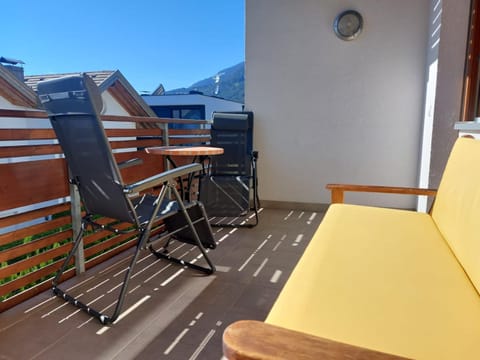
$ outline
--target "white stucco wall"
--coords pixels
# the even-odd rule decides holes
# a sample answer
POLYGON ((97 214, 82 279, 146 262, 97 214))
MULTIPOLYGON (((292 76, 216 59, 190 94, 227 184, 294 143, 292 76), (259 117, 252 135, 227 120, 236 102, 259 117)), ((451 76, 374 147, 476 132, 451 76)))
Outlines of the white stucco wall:
POLYGON ((0 96, 0 109, 13 110, 33 110, 33 109, 26 107, 19 106, 11 104, 9 101, 4 98, 5 97, 0 96))
MULTIPOLYGON (((428 28, 430 0, 381 1, 373 0, 346 1, 316 0, 246 0, 246 109, 255 112, 255 147, 260 151, 259 170, 261 198, 266 200, 309 203, 329 203, 329 193, 324 189, 325 183, 334 182, 411 186, 417 185, 424 98, 428 28), (332 29, 334 18, 341 11, 350 8, 360 11, 364 19, 364 30, 357 40, 349 42, 338 40, 332 29)), ((381 197, 380 204, 404 207, 415 207, 415 199, 381 197)), ((346 197, 354 201, 364 201, 364 197, 346 197)))
MULTIPOLYGON (((130 115, 115 99, 108 91, 104 91, 101 95, 102 96, 103 104, 102 115, 128 116, 130 115)), ((126 122, 115 122, 108 121, 104 122, 104 128, 135 128, 137 124, 126 122)))
POLYGON ((128 112, 122 107, 108 91, 103 91, 101 95, 102 96, 103 104, 102 114, 114 115, 121 116, 129 116, 128 112))

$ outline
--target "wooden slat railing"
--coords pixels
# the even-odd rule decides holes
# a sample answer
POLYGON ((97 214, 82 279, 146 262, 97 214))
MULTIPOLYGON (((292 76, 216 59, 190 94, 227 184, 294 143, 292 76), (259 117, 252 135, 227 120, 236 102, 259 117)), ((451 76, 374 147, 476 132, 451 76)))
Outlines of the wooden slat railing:
MULTIPOLYGON (((67 166, 45 113, 41 111, 0 110, 0 313, 50 288, 51 280, 60 263, 72 246, 72 222, 79 221, 71 216, 70 189, 67 179, 67 166)), ((103 119, 117 162, 140 157, 143 161, 143 165, 122 169, 122 177, 127 184, 164 171, 164 162, 162 158, 149 155, 144 152, 145 147, 169 144, 176 145, 190 145, 210 142, 210 131, 206 129, 167 129, 168 123, 205 124, 207 121, 117 116, 104 115, 103 119)), ((84 268, 88 269, 135 245, 134 234, 121 234, 113 237, 106 231, 90 234, 84 237, 84 268)), ((72 260, 72 268, 64 275, 63 280, 75 276, 75 267, 72 260)), ((121 224, 120 228, 127 229, 131 224, 121 224)), ((111 219, 100 219, 108 225, 111 219)), ((162 231, 160 223, 154 232, 162 231)), ((182 164, 190 159, 177 159, 182 164)))

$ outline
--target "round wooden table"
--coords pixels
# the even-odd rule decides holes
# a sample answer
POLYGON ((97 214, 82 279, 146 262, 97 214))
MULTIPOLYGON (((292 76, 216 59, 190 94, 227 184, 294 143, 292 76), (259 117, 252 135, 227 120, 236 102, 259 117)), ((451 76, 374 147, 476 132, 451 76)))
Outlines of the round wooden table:
POLYGON ((219 155, 223 154, 224 150, 223 148, 206 146, 163 146, 159 147, 151 147, 144 149, 147 153, 155 155, 174 156, 206 156, 219 155))
MULTIPOLYGON (((206 160, 215 155, 220 155, 224 153, 224 148, 205 146, 161 146, 159 147, 151 147, 145 148, 146 153, 154 155, 160 155, 165 156, 168 162, 176 169, 177 165, 172 158, 174 156, 193 156, 192 162, 198 162, 202 164, 202 173, 206 174, 209 166, 205 165, 206 160)), ((194 179, 194 175, 193 174, 187 178, 187 186, 185 190, 182 185, 181 188, 182 197, 186 200, 190 200, 190 195, 192 183, 194 179)))

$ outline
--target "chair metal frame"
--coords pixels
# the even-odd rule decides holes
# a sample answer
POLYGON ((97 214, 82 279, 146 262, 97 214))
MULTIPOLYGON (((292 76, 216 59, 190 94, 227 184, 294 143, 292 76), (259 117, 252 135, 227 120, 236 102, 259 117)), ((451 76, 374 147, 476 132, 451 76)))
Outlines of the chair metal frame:
MULTIPOLYGON (((260 206, 258 191, 258 176, 257 169, 258 151, 253 151, 253 113, 243 112, 226 113, 214 113, 210 145, 224 148, 224 155, 217 156, 211 160, 208 173, 204 176, 215 186, 215 190, 231 203, 234 207, 238 208, 239 213, 236 217, 248 215, 249 211, 254 211, 255 221, 251 223, 244 223, 240 224, 229 222, 217 222, 210 225, 220 227, 255 227, 258 223, 258 210, 260 206), (239 143, 240 147, 233 149, 231 145, 239 138, 243 138, 239 143), (227 189, 221 183, 226 180, 234 185, 227 189), (246 199, 239 191, 243 188, 247 190, 246 199), (234 123, 239 120, 243 121, 238 129, 234 123), (237 198, 243 198, 242 200, 247 203, 245 207, 237 198), (250 190, 254 191, 250 200, 250 190)), ((200 189, 200 200, 205 199, 205 205, 208 212, 210 200, 207 194, 200 189)), ((222 213, 217 213, 212 208, 208 215, 221 217, 222 213)), ((227 215, 224 217, 233 217, 227 215)))
POLYGON ((46 110, 68 163, 71 183, 78 188, 86 212, 81 221, 81 230, 76 237, 72 247, 52 281, 53 293, 98 319, 103 324, 111 324, 119 317, 126 297, 129 282, 141 250, 148 248, 154 255, 200 271, 208 275, 215 272, 215 266, 208 257, 206 247, 213 249, 216 245, 203 205, 197 201, 184 202, 177 189, 177 180, 202 170, 201 164, 193 163, 169 170, 131 184, 124 184, 118 169, 137 164, 135 160, 120 164, 116 164, 99 115, 102 102, 97 86, 86 74, 41 82, 38 86, 38 92, 42 103, 46 110), (108 315, 82 302, 59 287, 61 278, 83 241, 83 235, 89 225, 94 230, 103 229, 116 234, 131 233, 131 230, 123 231, 113 227, 103 225, 95 221, 97 215, 104 216, 132 224, 138 233, 137 243, 122 285, 113 314, 108 315), (202 266, 171 256, 168 251, 171 238, 190 243, 198 247, 208 266, 202 266), (155 237, 151 237, 152 228, 160 219, 165 221, 180 214, 183 219, 179 227, 174 229, 166 224, 167 230, 155 237), (154 248, 153 244, 166 238, 168 242, 158 249, 154 248), (87 149, 82 148, 81 140, 94 144, 87 149), (160 187, 159 195, 145 192, 160 187), (194 220, 189 214, 193 209, 196 213, 194 220), (89 162, 97 169, 88 170, 89 162))

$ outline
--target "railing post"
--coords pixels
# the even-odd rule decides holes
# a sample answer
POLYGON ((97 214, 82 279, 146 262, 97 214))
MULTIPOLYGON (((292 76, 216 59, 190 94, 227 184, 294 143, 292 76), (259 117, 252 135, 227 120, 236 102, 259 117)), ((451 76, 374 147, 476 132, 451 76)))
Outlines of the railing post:
MULTIPOLYGON (((73 240, 77 238, 82 231, 82 226, 81 203, 80 196, 78 188, 75 184, 71 183, 70 184, 71 210, 72 222, 73 240)), ((81 239, 78 247, 75 254, 75 264, 76 274, 79 274, 85 272, 85 261, 84 254, 83 239, 81 239)))
POLYGON ((163 145, 165 146, 169 146, 169 138, 168 123, 162 123, 162 135, 163 145))
MULTIPOLYGON (((169 131, 168 133, 169 124, 165 122, 161 124, 162 128, 162 145, 165 146, 169 146, 169 131)), ((169 170, 170 168, 170 164, 166 156, 163 156, 164 168, 164 170, 169 170)), ((169 187, 167 193, 167 198, 171 198, 171 191, 169 187)))
MULTIPOLYGON (((163 146, 169 146, 169 138, 168 123, 162 123, 162 140, 163 146)), ((170 165, 166 158, 167 157, 163 157, 164 165, 164 169, 166 170, 170 169, 170 165)))

